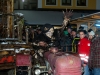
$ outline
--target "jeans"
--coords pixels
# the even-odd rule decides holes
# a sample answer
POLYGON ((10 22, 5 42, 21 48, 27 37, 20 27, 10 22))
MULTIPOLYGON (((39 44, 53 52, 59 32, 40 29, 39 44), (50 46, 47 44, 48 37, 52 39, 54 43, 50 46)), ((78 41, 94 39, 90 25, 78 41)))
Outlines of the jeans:
POLYGON ((100 68, 93 68, 91 72, 91 75, 100 75, 100 68))
POLYGON ((88 65, 87 64, 84 68, 84 74, 82 75, 90 75, 90 73, 88 65))

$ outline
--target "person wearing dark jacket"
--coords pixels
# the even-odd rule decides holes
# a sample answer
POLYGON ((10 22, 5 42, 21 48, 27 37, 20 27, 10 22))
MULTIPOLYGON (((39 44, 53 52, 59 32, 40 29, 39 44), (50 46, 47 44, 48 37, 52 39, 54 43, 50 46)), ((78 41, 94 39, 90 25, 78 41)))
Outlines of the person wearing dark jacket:
POLYGON ((42 31, 38 36, 39 37, 34 38, 34 43, 38 43, 39 46, 44 47, 45 47, 51 44, 52 43, 52 39, 54 31, 54 29, 52 25, 47 23, 44 25, 43 24, 42 31))
POLYGON ((44 53, 50 50, 49 49, 50 47, 53 46, 52 37, 53 37, 54 29, 52 25, 47 23, 43 25, 43 27, 41 28, 42 32, 36 38, 35 37, 33 42, 33 48, 35 50, 35 52, 36 53, 35 56, 33 58, 35 60, 33 62, 35 66, 37 64, 38 61, 38 64, 40 64, 40 66, 43 66, 48 64, 45 64, 46 61, 44 60, 44 53), (35 58, 37 58, 35 59, 35 58), (37 62, 36 61, 37 61, 37 62))
POLYGON ((68 27, 67 30, 65 29, 61 38, 61 39, 60 43, 63 51, 65 52, 68 51, 66 52, 71 52, 72 50, 72 40, 71 31, 72 31, 71 27, 68 27))
POLYGON ((96 35, 97 36, 93 39, 92 39, 91 43, 90 54, 88 62, 89 60, 88 64, 91 72, 91 75, 100 75, 100 30, 99 30, 95 33, 96 35))
POLYGON ((95 34, 93 30, 89 31, 88 32, 88 36, 90 37, 88 37, 91 42, 94 37, 95 39, 95 34))
POLYGON ((66 38, 66 45, 67 43, 66 51, 71 52, 72 52, 72 32, 71 34, 72 30, 71 26, 68 26, 67 28, 68 34, 66 38))
POLYGON ((77 53, 78 51, 78 43, 80 39, 77 35, 77 33, 76 29, 73 29, 72 32, 72 52, 77 53))

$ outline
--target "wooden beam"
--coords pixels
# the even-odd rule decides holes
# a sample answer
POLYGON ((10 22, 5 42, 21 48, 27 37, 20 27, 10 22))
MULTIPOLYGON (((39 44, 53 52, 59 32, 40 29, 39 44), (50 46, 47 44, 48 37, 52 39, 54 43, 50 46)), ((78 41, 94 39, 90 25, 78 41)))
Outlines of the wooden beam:
MULTIPOLYGON (((96 20, 96 19, 91 18, 90 19, 80 20, 72 21, 69 23, 73 24, 82 23, 90 22, 96 20)), ((97 19, 98 19, 98 18, 97 17, 97 19)))
POLYGON ((95 33, 97 29, 97 28, 93 26, 92 28, 94 31, 95 33))
POLYGON ((79 30, 80 24, 77 24, 77 30, 79 30))
POLYGON ((88 29, 90 29, 91 23, 89 22, 87 23, 88 29))
POLYGON ((95 19, 99 18, 100 20, 100 16, 96 15, 90 17, 94 19, 95 19))
MULTIPOLYGON (((13 16, 8 15, 7 18, 7 26, 8 30, 7 28, 8 36, 6 36, 11 38, 12 37, 13 27, 13 16)), ((13 12, 14 7, 13 3, 14 5, 14 0, 7 0, 7 13, 8 13, 12 14, 13 12)))

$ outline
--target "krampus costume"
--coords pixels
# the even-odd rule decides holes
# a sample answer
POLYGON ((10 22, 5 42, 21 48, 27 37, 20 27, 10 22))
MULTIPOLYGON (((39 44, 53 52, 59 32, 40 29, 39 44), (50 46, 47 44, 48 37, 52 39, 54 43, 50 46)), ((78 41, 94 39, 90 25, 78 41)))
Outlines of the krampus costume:
POLYGON ((53 37, 54 31, 54 27, 50 24, 46 23, 42 28, 42 30, 41 34, 39 34, 37 38, 34 38, 33 47, 33 48, 35 51, 36 55, 32 58, 33 60, 32 64, 33 63, 35 66, 37 63, 40 64, 42 66, 46 65, 45 64, 45 61, 43 56, 45 52, 46 52, 50 49, 49 48, 53 46, 53 47, 58 46, 58 43, 57 42, 59 41, 55 40, 55 37, 53 37), (34 61, 35 61, 35 62, 34 63, 34 61))
MULTIPOLYGON (((46 47, 49 46, 47 47, 54 46, 59 46, 58 40, 56 40, 57 38, 56 39, 57 35, 55 36, 53 36, 54 32, 54 27, 50 24, 46 23, 42 28, 42 33, 38 35, 38 37, 34 39, 34 42, 37 43, 43 42, 47 45, 45 45, 46 47)), ((44 46, 39 45, 38 49, 40 47, 42 47, 43 49, 44 46)), ((34 47, 35 47, 35 46, 34 45, 34 47)))

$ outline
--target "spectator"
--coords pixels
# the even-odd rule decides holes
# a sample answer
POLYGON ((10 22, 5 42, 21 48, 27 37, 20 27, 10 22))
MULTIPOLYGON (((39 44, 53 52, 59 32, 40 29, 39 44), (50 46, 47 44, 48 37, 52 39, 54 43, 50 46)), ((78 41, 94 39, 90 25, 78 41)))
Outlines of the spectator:
POLYGON ((72 39, 76 37, 77 37, 77 33, 76 29, 73 29, 71 33, 72 37, 72 39))
POLYGON ((80 40, 78 44, 78 52, 80 57, 82 61, 82 63, 84 70, 84 74, 82 75, 90 75, 88 65, 87 66, 89 56, 90 48, 90 41, 89 41, 87 37, 86 39, 86 31, 84 30, 80 30, 79 32, 80 40))
POLYGON ((89 28, 88 33, 94 30, 90 29, 89 28))
POLYGON ((89 62, 88 64, 91 71, 91 73, 90 71, 91 75, 100 75, 100 30, 96 32, 96 35, 99 35, 93 39, 91 43, 91 47, 90 51, 89 62))
POLYGON ((71 37, 72 33, 71 35, 72 29, 70 26, 67 28, 68 34, 68 36, 71 40, 72 35, 71 37))
POLYGON ((71 27, 68 27, 67 30, 65 28, 62 34, 64 35, 61 37, 61 42, 60 43, 63 51, 66 52, 67 51, 68 52, 72 52, 72 47, 71 43, 72 45, 72 40, 71 31, 72 31, 71 27))
POLYGON ((29 42, 33 42, 34 36, 34 31, 31 27, 29 35, 29 42))
POLYGON ((95 34, 93 30, 89 32, 88 33, 90 42, 91 40, 92 42, 92 40, 95 36, 95 34))
POLYGON ((72 30, 71 26, 69 26, 67 27, 68 35, 66 39, 67 45, 66 49, 68 52, 72 52, 72 32, 71 34, 72 30))
POLYGON ((74 29, 73 28, 71 35, 72 33, 72 52, 73 52, 77 53, 78 49, 78 47, 79 37, 77 35, 77 31, 74 29))

